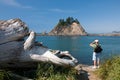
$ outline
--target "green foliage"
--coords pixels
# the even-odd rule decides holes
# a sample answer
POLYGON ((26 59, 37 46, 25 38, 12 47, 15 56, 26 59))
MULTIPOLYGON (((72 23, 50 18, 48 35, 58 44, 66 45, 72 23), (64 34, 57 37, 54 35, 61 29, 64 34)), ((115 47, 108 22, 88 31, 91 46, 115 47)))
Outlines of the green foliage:
POLYGON ((68 67, 65 68, 61 66, 57 66, 49 63, 40 63, 38 66, 37 70, 28 70, 30 71, 27 70, 23 71, 25 70, 21 71, 23 70, 18 70, 18 69, 12 72, 11 71, 9 72, 4 70, 0 70, 0 80, 18 80, 18 78, 14 76, 12 76, 8 73, 11 73, 16 74, 21 76, 30 78, 34 80, 76 80, 77 76, 76 78, 77 71, 75 69, 68 67))
POLYGON ((64 27, 65 23, 64 19, 60 19, 58 25, 63 25, 64 27))
POLYGON ((103 80, 120 80, 120 56, 114 56, 106 60, 105 61, 101 66, 100 69, 99 68, 97 72, 99 77, 103 80))
POLYGON ((0 80, 10 80, 8 72, 4 70, 0 70, 0 80))
POLYGON ((77 80, 75 78, 76 74, 76 70, 69 68, 64 68, 60 66, 55 66, 51 64, 46 63, 48 64, 43 63, 41 64, 39 64, 36 74, 37 74, 37 79, 35 80, 77 80))
POLYGON ((68 26, 72 24, 73 22, 77 22, 75 23, 79 24, 79 21, 78 20, 73 18, 74 17, 68 17, 66 20, 62 19, 60 19, 57 26, 68 26))

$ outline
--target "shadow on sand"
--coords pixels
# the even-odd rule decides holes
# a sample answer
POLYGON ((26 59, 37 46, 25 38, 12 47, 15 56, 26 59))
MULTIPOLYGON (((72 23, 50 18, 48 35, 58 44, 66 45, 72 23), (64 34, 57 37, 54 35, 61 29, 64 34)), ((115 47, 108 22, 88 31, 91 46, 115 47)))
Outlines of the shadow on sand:
POLYGON ((79 70, 77 79, 80 80, 89 80, 88 76, 89 76, 87 71, 83 70, 79 70))

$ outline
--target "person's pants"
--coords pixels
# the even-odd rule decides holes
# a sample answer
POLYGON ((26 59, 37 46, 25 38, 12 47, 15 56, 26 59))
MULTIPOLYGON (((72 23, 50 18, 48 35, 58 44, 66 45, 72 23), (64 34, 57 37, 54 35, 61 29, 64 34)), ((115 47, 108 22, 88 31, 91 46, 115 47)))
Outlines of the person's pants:
POLYGON ((100 59, 100 53, 93 52, 93 56, 92 60, 95 61, 93 60, 99 61, 100 59))

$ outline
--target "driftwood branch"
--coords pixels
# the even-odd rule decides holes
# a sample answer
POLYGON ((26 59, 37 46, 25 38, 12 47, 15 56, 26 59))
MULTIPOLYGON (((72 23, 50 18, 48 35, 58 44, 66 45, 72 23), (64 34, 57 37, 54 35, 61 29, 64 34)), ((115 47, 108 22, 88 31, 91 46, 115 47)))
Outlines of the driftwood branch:
POLYGON ((67 51, 65 51, 53 50, 43 46, 41 43, 35 42, 36 33, 33 31, 31 31, 29 36, 25 41, 24 39, 29 33, 29 31, 25 23, 23 22, 19 19, 13 19, 5 21, 0 21, 0 65, 1 63, 0 67, 4 68, 8 67, 11 68, 24 68, 35 67, 38 63, 39 62, 45 62, 52 63, 57 65, 66 66, 75 66, 78 61, 67 51), (64 58, 67 57, 69 58, 64 58))

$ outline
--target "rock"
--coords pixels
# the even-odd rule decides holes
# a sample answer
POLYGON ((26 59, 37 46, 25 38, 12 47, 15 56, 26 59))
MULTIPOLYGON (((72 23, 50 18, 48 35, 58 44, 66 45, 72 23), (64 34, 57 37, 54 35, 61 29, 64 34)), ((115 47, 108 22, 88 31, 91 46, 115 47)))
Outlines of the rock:
POLYGON ((73 35, 71 36, 76 35, 87 35, 87 34, 83 27, 79 24, 75 22, 74 21, 71 25, 65 26, 57 26, 53 29, 52 30, 49 34, 50 35, 73 35))

